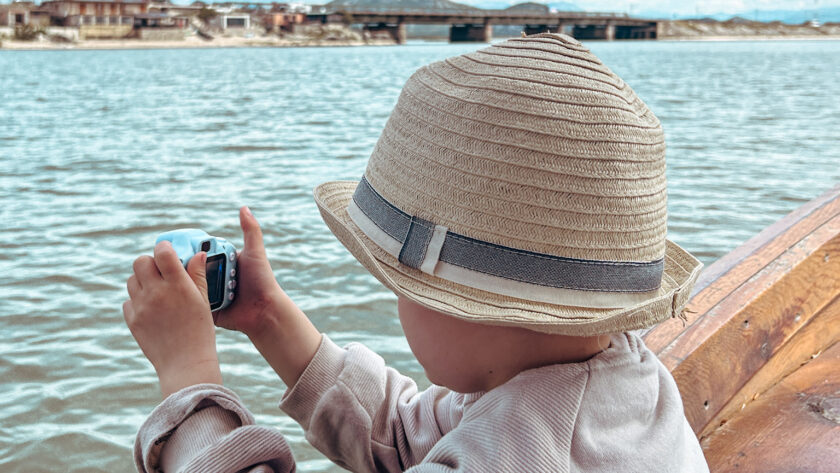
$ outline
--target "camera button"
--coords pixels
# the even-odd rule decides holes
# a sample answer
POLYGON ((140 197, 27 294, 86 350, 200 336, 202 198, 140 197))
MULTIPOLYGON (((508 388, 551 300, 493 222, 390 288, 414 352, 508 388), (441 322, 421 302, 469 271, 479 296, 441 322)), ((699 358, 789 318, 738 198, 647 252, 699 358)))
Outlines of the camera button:
POLYGON ((228 288, 230 289, 234 289, 236 286, 236 281, 234 280, 230 280, 228 284, 228 288))
POLYGON ((230 276, 231 278, 235 277, 236 273, 236 272, 235 268, 230 270, 230 276))
POLYGON ((233 300, 235 296, 234 293, 230 293, 228 297, 228 299, 232 301, 233 300))
POLYGON ((231 262, 234 261, 235 257, 235 254, 234 253, 230 253, 229 255, 229 259, 231 262))

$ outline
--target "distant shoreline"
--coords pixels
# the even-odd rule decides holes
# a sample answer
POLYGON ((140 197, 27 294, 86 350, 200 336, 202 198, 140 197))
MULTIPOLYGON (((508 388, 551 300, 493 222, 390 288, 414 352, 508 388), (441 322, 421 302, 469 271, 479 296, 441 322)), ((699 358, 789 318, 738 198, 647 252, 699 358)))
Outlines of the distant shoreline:
POLYGON ((80 40, 68 43, 44 41, 25 41, 3 40, 0 50, 130 50, 179 49, 216 49, 223 48, 286 47, 341 47, 364 46, 384 46, 397 44, 393 41, 381 39, 373 39, 366 41, 348 40, 287 39, 264 37, 266 38, 218 37, 209 41, 194 37, 181 40, 171 40, 161 41, 130 39, 96 40, 80 40))
POLYGON ((698 41, 791 40, 833 40, 840 39, 840 24, 830 23, 824 25, 806 24, 795 25, 778 22, 762 22, 752 21, 741 18, 733 18, 723 22, 707 20, 685 20, 663 21, 658 24, 658 39, 662 40, 685 41, 683 40, 698 41))
MULTIPOLYGON (((131 39, 95 40, 83 40, 67 43, 44 41, 25 41, 3 40, 0 50, 18 51, 87 50, 144 50, 167 49, 209 49, 273 47, 277 48, 308 47, 346 47, 369 46, 390 46, 397 43, 389 39, 347 40, 289 39, 266 37, 245 38, 241 37, 218 37, 210 41, 194 37, 181 40, 158 41, 131 39)), ((668 36, 653 40, 620 40, 616 42, 651 42, 662 41, 685 42, 727 42, 750 41, 840 41, 840 35, 691 35, 687 36, 668 36)), ((433 42, 446 41, 448 38, 434 38, 424 37, 411 39, 433 42)), ((591 40, 593 41, 604 42, 603 40, 591 40)), ((495 39, 505 39, 500 37, 495 39)))
POLYGON ((840 35, 721 35, 717 36, 683 36, 663 37, 656 40, 657 41, 699 42, 725 42, 748 41, 805 41, 809 40, 820 41, 836 41, 840 40, 840 35))

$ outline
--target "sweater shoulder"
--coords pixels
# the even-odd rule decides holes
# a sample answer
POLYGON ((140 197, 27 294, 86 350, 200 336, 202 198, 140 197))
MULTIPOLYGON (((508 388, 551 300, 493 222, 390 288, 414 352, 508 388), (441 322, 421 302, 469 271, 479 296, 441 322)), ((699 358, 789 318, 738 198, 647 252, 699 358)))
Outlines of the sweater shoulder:
POLYGON ((680 394, 672 375, 635 333, 613 335, 610 348, 588 362, 590 373, 574 434, 572 449, 572 471, 604 472, 611 471, 707 471, 699 443, 686 421, 680 394))
POLYGON ((588 370, 585 364, 553 365, 523 372, 504 384, 476 398, 469 394, 459 399, 464 403, 462 420, 457 427, 443 438, 429 453, 425 461, 457 466, 465 471, 568 471, 569 457, 574 429, 587 382, 588 370))

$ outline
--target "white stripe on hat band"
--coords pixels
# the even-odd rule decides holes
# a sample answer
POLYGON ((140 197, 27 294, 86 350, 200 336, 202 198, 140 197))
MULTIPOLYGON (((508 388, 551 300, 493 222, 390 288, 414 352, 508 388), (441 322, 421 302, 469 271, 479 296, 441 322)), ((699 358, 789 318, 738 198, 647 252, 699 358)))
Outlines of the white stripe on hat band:
MULTIPOLYGON (((446 234, 446 227, 436 226, 421 267, 423 271, 451 282, 497 294, 538 302, 569 306, 604 309, 630 307, 636 304, 648 301, 658 290, 643 292, 605 292, 551 287, 508 279, 461 267, 438 260, 443 241, 440 236, 446 234), (439 247, 435 241, 436 236, 441 239, 439 247)), ((393 257, 399 259, 403 243, 394 238, 383 230, 360 209, 352 198, 347 208, 350 218, 368 238, 393 257)))
POLYGON ((436 266, 439 261, 440 254, 443 246, 448 228, 441 225, 435 225, 431 238, 427 247, 424 259, 419 269, 427 274, 434 275, 436 266))

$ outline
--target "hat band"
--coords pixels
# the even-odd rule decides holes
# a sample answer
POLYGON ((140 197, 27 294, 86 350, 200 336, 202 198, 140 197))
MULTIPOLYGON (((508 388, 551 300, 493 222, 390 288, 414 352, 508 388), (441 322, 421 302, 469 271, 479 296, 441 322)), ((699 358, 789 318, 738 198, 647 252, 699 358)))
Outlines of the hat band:
POLYGON ((512 248, 471 238, 449 231, 447 227, 407 214, 386 200, 362 177, 347 208, 349 216, 364 234, 381 248, 405 265, 452 282, 498 294, 546 303, 594 308, 615 308, 628 307, 648 300, 659 290, 665 259, 647 262, 599 261, 561 257, 512 248))

